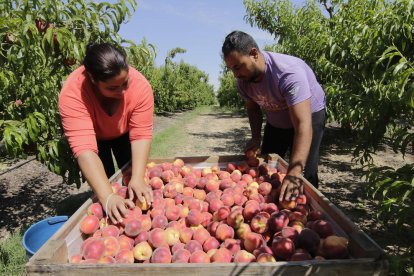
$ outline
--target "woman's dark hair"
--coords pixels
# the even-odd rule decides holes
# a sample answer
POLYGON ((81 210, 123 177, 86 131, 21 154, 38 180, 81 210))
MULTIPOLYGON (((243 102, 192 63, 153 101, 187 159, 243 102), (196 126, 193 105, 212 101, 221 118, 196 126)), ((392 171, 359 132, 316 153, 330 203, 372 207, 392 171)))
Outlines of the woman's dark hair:
POLYGON ((234 31, 229 34, 226 37, 222 47, 222 52, 224 57, 225 57, 230 53, 233 51, 237 51, 241 54, 243 55, 247 55, 249 54, 251 49, 254 48, 260 49, 259 48, 257 44, 253 38, 248 34, 241 31, 234 31))
POLYGON ((123 70, 128 70, 127 58, 124 50, 118 48, 114 45, 109 43, 104 43, 94 44, 92 43, 87 46, 86 54, 83 61, 83 65, 85 66, 86 70, 92 77, 94 81, 105 81, 118 75, 123 70))

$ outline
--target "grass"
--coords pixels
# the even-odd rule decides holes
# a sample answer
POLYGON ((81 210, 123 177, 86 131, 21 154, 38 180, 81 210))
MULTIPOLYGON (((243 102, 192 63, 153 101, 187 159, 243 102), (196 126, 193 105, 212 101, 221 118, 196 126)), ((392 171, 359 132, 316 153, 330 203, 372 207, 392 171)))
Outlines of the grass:
MULTIPOLYGON (((173 125, 157 134, 153 138, 151 149, 151 157, 166 157, 170 156, 175 148, 186 142, 189 138, 183 128, 183 125, 195 118, 200 114, 212 111, 214 107, 207 106, 205 107, 200 107, 190 112, 188 112, 173 125)), ((22 243, 23 234, 17 230, 16 232, 0 242, 0 275, 25 275, 25 270, 24 266, 27 261, 26 258, 26 253, 22 243)))
POLYGON ((24 248, 22 245, 22 236, 23 236, 21 232, 16 232, 6 239, 0 243, 0 275, 25 275, 24 265, 26 262, 26 253, 24 248))
POLYGON ((175 153, 178 146, 185 144, 188 141, 189 137, 186 133, 183 127, 186 123, 197 117, 199 114, 204 113, 211 112, 214 107, 210 106, 204 106, 196 109, 192 111, 187 113, 170 127, 162 131, 153 137, 151 148, 150 158, 159 157, 172 157, 174 151, 175 153))

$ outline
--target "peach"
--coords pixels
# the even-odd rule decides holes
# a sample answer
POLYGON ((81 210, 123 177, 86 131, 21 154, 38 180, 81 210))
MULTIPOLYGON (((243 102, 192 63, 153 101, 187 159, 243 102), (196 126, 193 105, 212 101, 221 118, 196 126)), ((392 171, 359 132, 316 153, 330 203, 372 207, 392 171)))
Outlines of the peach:
POLYGON ((314 231, 308 228, 304 228, 300 233, 298 237, 298 245, 299 247, 304 249, 313 255, 316 254, 320 244, 320 238, 318 234, 314 231))
POLYGON ((212 179, 208 179, 210 180, 207 180, 205 187, 206 192, 216 191, 219 190, 220 186, 220 182, 218 180, 212 179))
POLYGON ((221 221, 224 220, 226 220, 229 215, 231 211, 229 207, 227 206, 223 206, 219 208, 216 213, 217 213, 217 219, 221 221))
POLYGON ((290 222, 293 221, 299 221, 303 223, 305 225, 307 221, 307 220, 306 216, 302 213, 298 211, 295 211, 291 210, 293 211, 289 213, 288 216, 290 222))
POLYGON ((134 255, 133 250, 129 249, 123 249, 119 251, 115 258, 116 263, 119 263, 130 264, 134 263, 134 255))
POLYGON ((349 254, 348 249, 348 241, 346 238, 338 236, 332 235, 325 238, 322 244, 322 250, 324 255, 323 256, 328 259, 340 259, 347 258, 349 254))
POLYGON ((253 252, 255 249, 260 247, 265 244, 265 240, 264 242, 262 235, 252 232, 248 232, 250 233, 247 233, 243 242, 244 248, 249 252, 253 252))
POLYGON ((240 251, 241 249, 241 240, 237 239, 234 239, 231 238, 227 239, 222 243, 220 247, 223 247, 228 249, 233 255, 240 251))
POLYGON ((188 216, 189 210, 188 206, 178 205, 176 205, 180 208, 179 217, 180 218, 184 218, 188 216))
POLYGON ((203 227, 195 230, 193 235, 193 239, 196 240, 202 244, 211 236, 209 232, 203 227))
POLYGON ((168 247, 159 247, 154 250, 150 260, 151 263, 171 263, 172 259, 172 256, 170 251, 168 247))
POLYGON ((234 184, 233 180, 230 178, 225 178, 227 179, 220 180, 219 183, 219 187, 221 190, 225 190, 232 187, 234 184))
POLYGON ((186 244, 192 239, 193 235, 193 231, 192 229, 187 227, 183 227, 180 231, 180 241, 186 244))
POLYGON ((317 220, 313 223, 312 228, 316 233, 318 233, 321 238, 325 238, 334 234, 332 226, 328 221, 322 220, 317 220))
POLYGON ((203 217, 201 212, 199 210, 195 209, 191 209, 189 212, 187 217, 186 218, 186 223, 190 226, 195 226, 199 225, 203 221, 203 217))
POLYGON ((149 232, 147 231, 143 231, 141 232, 135 237, 134 241, 134 245, 135 245, 143 241, 148 241, 149 236, 149 232))
POLYGON ((245 239, 247 233, 251 232, 251 230, 250 225, 246 223, 242 223, 236 230, 237 237, 239 237, 241 239, 245 239))
POLYGON ((156 215, 152 220, 152 228, 158 228, 165 229, 166 225, 168 224, 168 220, 166 216, 164 215, 156 215))
POLYGON ((96 259, 83 259, 85 260, 81 260, 80 263, 83 264, 94 264, 98 263, 98 260, 96 259))
POLYGON ((271 202, 272 203, 260 203, 260 209, 265 212, 266 212, 271 215, 272 214, 279 211, 276 204, 271 202))
POLYGON ((272 189, 272 185, 268 182, 263 182, 259 184, 259 190, 258 188, 259 193, 263 195, 263 196, 268 195, 270 194, 272 189))
POLYGON ((164 186, 164 184, 161 178, 159 177, 154 177, 150 179, 149 184, 154 190, 163 188, 164 186))
POLYGON ((115 182, 111 184, 113 193, 117 193, 117 192, 122 186, 122 184, 118 182, 115 182))
POLYGON ((187 244, 186 243, 184 248, 188 250, 189 251, 191 252, 189 253, 193 253, 198 250, 203 250, 202 244, 196 240, 190 240, 187 244))
POLYGON ((270 230, 274 232, 278 232, 278 231, 282 230, 282 228, 288 225, 289 221, 288 215, 285 215, 287 214, 283 212, 279 212, 277 213, 273 213, 270 217, 268 221, 268 225, 270 230))
POLYGON ((87 216, 83 218, 80 224, 80 229, 82 233, 87 234, 93 234, 99 228, 100 224, 98 217, 94 215, 87 215, 87 216))
POLYGON ((281 231, 275 234, 275 237, 282 237, 291 239, 294 243, 296 246, 298 242, 298 238, 299 234, 296 230, 295 228, 287 226, 284 226, 281 231))
POLYGON ((77 254, 72 255, 69 262, 72 263, 80 263, 80 262, 82 259, 82 254, 79 253, 77 254))
POLYGON ((174 228, 167 228, 165 229, 166 241, 169 246, 171 246, 175 245, 175 244, 180 242, 180 234, 178 230, 174 228))
POLYGON ((234 262, 237 263, 248 263, 253 262, 256 260, 255 256, 251 253, 245 250, 239 250, 234 256, 234 262))
POLYGON ((214 237, 210 236, 204 241, 203 246, 204 251, 207 252, 212 249, 216 249, 219 248, 220 244, 220 242, 214 237))
POLYGON ((210 256, 205 252, 201 250, 195 250, 191 255, 189 261, 191 263, 210 263, 210 256))
POLYGON ((322 219, 323 214, 322 213, 322 212, 318 210, 314 210, 310 212, 309 213, 307 216, 307 220, 310 221, 314 221, 322 219))
POLYGON ((120 246, 120 250, 125 250, 123 249, 129 250, 133 248, 134 244, 134 239, 128 237, 124 235, 120 235, 117 239, 120 246))
POLYGON ((128 189, 127 186, 124 186, 120 187, 117 191, 117 195, 118 195, 123 198, 125 198, 123 199, 127 198, 128 189))
POLYGON ((243 222, 244 224, 244 218, 242 214, 243 208, 239 208, 241 209, 233 209, 230 213, 226 220, 226 221, 228 225, 237 229, 243 222))
POLYGON ((233 194, 223 194, 220 199, 221 199, 221 202, 222 200, 224 206, 228 206, 230 207, 234 205, 234 198, 233 194))
POLYGON ((153 207, 148 213, 147 211, 147 215, 149 213, 152 219, 153 218, 157 216, 165 215, 165 207, 155 207, 154 205, 154 209, 153 207))
POLYGON ((179 241, 180 242, 178 242, 171 247, 171 250, 172 254, 173 254, 180 249, 184 249, 185 245, 185 244, 179 241))
POLYGON ((268 253, 273 255, 273 252, 271 248, 265 244, 253 250, 253 255, 257 257, 261 254, 264 253, 268 253))
POLYGON ((149 232, 148 241, 150 245, 154 248, 156 248, 167 245, 167 240, 166 235, 164 230, 160 228, 154 228, 149 232))
POLYGON ((186 176, 190 175, 191 171, 191 168, 188 166, 185 165, 181 167, 180 170, 180 174, 182 177, 186 177, 186 176))
POLYGON ((242 174, 247 171, 247 170, 249 167, 248 163, 244 161, 236 165, 237 170, 240 171, 241 175, 242 174))
POLYGON ((306 250, 302 249, 297 249, 293 255, 291 256, 290 261, 303 261, 310 260, 314 259, 312 257, 306 250))
POLYGON ((272 254, 268 253, 262 253, 258 255, 256 259, 256 262, 260 263, 271 262, 276 262, 276 260, 272 254))
POLYGON ((216 212, 220 207, 224 206, 223 202, 218 198, 212 198, 209 202, 209 211, 212 213, 216 212))
POLYGON ((144 241, 139 243, 133 248, 133 255, 136 260, 140 261, 149 260, 151 257, 153 253, 152 247, 151 246, 148 242, 144 241))
POLYGON ((201 211, 202 211, 203 207, 203 202, 197 199, 193 198, 189 201, 188 206, 189 210, 195 209, 201 211))
POLYGON ((271 247, 274 255, 277 259, 288 260, 289 260, 295 251, 295 246, 292 240, 288 238, 280 237, 275 237, 272 242, 272 243, 271 247))
POLYGON ((142 200, 143 201, 141 201, 137 199, 135 203, 135 205, 139 207, 140 209, 145 211, 149 209, 150 206, 149 205, 145 198, 143 196, 142 200))
POLYGON ((136 237, 142 230, 142 225, 140 220, 136 219, 131 219, 126 222, 124 231, 127 236, 132 237, 136 237))
POLYGON ((177 221, 180 216, 180 207, 176 205, 172 206, 168 206, 165 211, 165 215, 169 222, 170 221, 177 221))
POLYGON ((104 244, 105 245, 104 256, 113 256, 113 257, 117 255, 120 249, 120 246, 118 241, 116 237, 110 236, 103 238, 104 244))
POLYGON ((236 171, 236 165, 233 163, 228 163, 226 167, 226 171, 230 173, 232 173, 235 169, 236 171))
POLYGON ((220 224, 217 228, 215 235, 217 239, 223 241, 230 238, 234 238, 234 229, 228 225, 226 224, 220 224))
POLYGON ((116 226, 112 225, 109 225, 101 229, 102 235, 102 237, 106 237, 110 236, 117 237, 119 236, 119 230, 116 226))
POLYGON ((168 183, 164 186, 163 193, 164 197, 166 198, 170 198, 172 199, 176 197, 178 193, 174 184, 172 183, 168 183))
POLYGON ((201 201, 204 201, 206 197, 206 193, 205 190, 199 189, 194 189, 193 192, 193 197, 201 201))
POLYGON ((308 205, 304 204, 297 204, 297 205, 293 210, 293 211, 297 211, 300 212, 307 217, 310 211, 310 207, 308 205))
POLYGON ((172 164, 175 166, 180 167, 180 168, 184 166, 185 164, 183 160, 179 158, 176 158, 173 162, 172 164))
POLYGON ((87 214, 90 215, 94 215, 100 220, 102 217, 103 219, 103 209, 101 204, 97 202, 90 205, 87 210, 87 214))
POLYGON ((189 187, 194 189, 197 185, 197 178, 189 176, 184 179, 184 185, 185 187, 189 187))
POLYGON ((98 259, 104 255, 105 249, 105 244, 103 239, 99 238, 90 238, 86 240, 82 243, 81 250, 84 259, 98 259))
POLYGON ((248 201, 245 206, 244 210, 243 211, 243 216, 245 220, 250 221, 260 210, 260 206, 258 202, 254 201, 248 201))
POLYGON ((250 226, 252 231, 261 234, 267 231, 268 225, 267 223, 270 217, 271 216, 267 213, 265 212, 260 212, 256 214, 251 220, 250 226))
POLYGON ((224 248, 218 248, 211 257, 211 261, 213 262, 220 263, 229 263, 232 261, 233 257, 231 253, 228 249, 224 248))
POLYGON ((305 227, 303 223, 299 221, 292 221, 290 222, 289 222, 288 226, 289 226, 295 229, 298 233, 299 235, 301 232, 305 227))
POLYGON ((98 259, 97 263, 105 264, 109 264, 114 263, 116 262, 115 258, 111 256, 105 256, 101 257, 100 259, 98 259))
POLYGON ((190 258, 191 254, 188 250, 184 249, 180 249, 173 253, 172 259, 172 263, 188 263, 190 258))
POLYGON ((230 177, 230 173, 227 171, 220 171, 218 174, 218 176, 220 180, 229 179, 230 177))

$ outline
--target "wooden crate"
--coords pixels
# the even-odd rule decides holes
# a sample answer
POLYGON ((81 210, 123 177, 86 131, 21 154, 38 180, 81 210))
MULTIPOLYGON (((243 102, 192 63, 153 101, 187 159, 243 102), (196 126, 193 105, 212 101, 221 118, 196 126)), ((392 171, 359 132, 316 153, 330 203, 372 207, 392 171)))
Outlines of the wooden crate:
MULTIPOLYGON (((225 264, 218 263, 204 264, 77 264, 68 264, 68 258, 79 251, 83 239, 79 227, 81 219, 85 216, 88 206, 94 202, 93 198, 88 199, 70 218, 38 251, 29 261, 26 265, 27 275, 104 275, 108 274, 125 275, 135 274, 152 276, 164 274, 173 275, 314 275, 385 275, 388 271, 388 263, 382 250, 371 238, 362 231, 321 193, 303 178, 305 184, 304 191, 312 208, 324 212, 327 220, 333 224, 335 234, 349 238, 350 259, 316 261, 316 260, 292 262, 260 263, 240 264, 235 263, 225 264)), ((229 162, 236 163, 243 161, 243 156, 201 156, 199 157, 180 157, 152 159, 155 163, 171 162, 176 158, 182 158, 186 164, 190 164, 196 168, 203 168, 218 165, 223 169, 229 162)), ((264 158, 270 165, 276 166, 278 170, 286 171, 287 163, 277 155, 272 155, 264 158)), ((122 172, 129 168, 129 163, 123 169, 118 171, 110 180, 111 182, 122 181, 122 172)))

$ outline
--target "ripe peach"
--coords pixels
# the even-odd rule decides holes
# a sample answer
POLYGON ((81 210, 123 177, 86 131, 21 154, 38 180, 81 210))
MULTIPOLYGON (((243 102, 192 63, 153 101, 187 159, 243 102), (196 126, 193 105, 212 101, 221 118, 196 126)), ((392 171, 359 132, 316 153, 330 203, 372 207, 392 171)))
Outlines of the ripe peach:
POLYGON ((149 232, 148 241, 151 246, 155 248, 156 248, 167 245, 167 241, 166 237, 165 232, 163 229, 159 228, 154 228, 149 232))
POLYGON ((229 238, 230 239, 226 239, 220 246, 221 247, 227 248, 233 255, 240 251, 241 249, 241 240, 237 239, 229 238))
POLYGON ((299 247, 304 249, 313 255, 316 254, 317 251, 319 247, 320 242, 320 238, 318 234, 314 231, 308 228, 304 228, 300 233, 298 237, 298 245, 299 247))
POLYGON ((261 234, 266 232, 268 227, 268 225, 267 223, 270 217, 270 216, 268 213, 264 212, 260 212, 256 214, 251 220, 250 226, 252 231, 261 234))
POLYGON ((230 238, 234 238, 234 229, 228 225, 226 224, 220 224, 217 228, 215 235, 217 239, 223 241, 230 238))
POLYGON ((172 206, 168 206, 165 211, 165 215, 169 222, 170 221, 177 221, 180 216, 180 207, 176 205, 172 206))
POLYGON ((322 220, 317 220, 313 223, 312 228, 316 233, 318 233, 321 238, 325 238, 334 234, 332 226, 328 221, 322 220))
POLYGON ((318 210, 314 210, 310 212, 309 213, 307 216, 307 220, 310 221, 314 221, 322 219, 323 214, 322 213, 322 212, 318 210))
POLYGON ((258 191, 260 191, 258 192, 264 196, 267 195, 269 195, 272 189, 272 185, 268 182, 264 182, 260 183, 258 191))
POLYGON ((87 215, 87 216, 83 218, 80 225, 80 229, 82 233, 87 234, 92 234, 97 230, 98 230, 100 224, 99 221, 98 217, 94 215, 87 215))
POLYGON ((232 210, 226 220, 227 224, 232 227, 237 229, 244 221, 244 218, 242 214, 243 210, 243 208, 238 208, 232 210))
POLYGON ((255 256, 251 253, 245 250, 239 250, 234 256, 234 262, 237 263, 248 263, 253 262, 256 260, 255 256))
POLYGON ((105 251, 105 247, 104 240, 100 238, 90 238, 86 240, 82 243, 81 250, 84 259, 98 259, 103 256, 105 251))
POLYGON ((251 233, 247 233, 243 242, 244 247, 248 252, 252 252, 257 248, 262 247, 260 246, 265 245, 265 241, 263 239, 262 235, 258 234, 259 233, 249 232, 251 233))
POLYGON ((142 230, 142 225, 140 220, 136 219, 131 219, 126 222, 124 232, 125 230, 125 234, 130 237, 136 237, 142 230))
POLYGON ((185 244, 179 241, 180 242, 178 242, 171 247, 171 250, 172 254, 173 254, 180 249, 184 249, 185 245, 185 244))
POLYGON ((250 221, 260 210, 260 206, 258 202, 254 201, 251 201, 247 202, 243 211, 243 216, 245 220, 250 221))
POLYGON ((229 263, 231 262, 233 257, 231 253, 228 249, 224 248, 220 248, 215 251, 215 253, 211 256, 211 260, 212 262, 225 263, 229 263))
POLYGON ((80 262, 82 259, 82 254, 79 253, 77 254, 72 255, 69 262, 72 263, 80 263, 80 262))
POLYGON ((159 247, 154 250, 150 260, 151 263, 171 263, 172 259, 172 256, 169 248, 167 247, 159 247))
POLYGON ((299 221, 290 221, 288 225, 289 226, 295 229, 298 233, 299 235, 301 232, 305 227, 303 223, 299 221))
POLYGON ((172 263, 188 263, 191 255, 191 253, 187 250, 183 248, 184 249, 180 249, 173 253, 172 259, 172 263))
POLYGON ((349 254, 348 247, 348 241, 346 238, 333 235, 326 237, 323 242, 322 245, 323 256, 328 259, 340 259, 347 258, 349 254))
POLYGON ((184 218, 188 216, 189 210, 188 206, 178 205, 176 205, 180 208, 179 217, 180 218, 184 218))
POLYGON ((273 213, 270 217, 268 221, 268 225, 270 230, 274 232, 279 232, 284 227, 288 225, 289 221, 288 216, 283 212, 279 212, 277 213, 273 213))
POLYGON ((193 235, 193 231, 192 229, 187 227, 182 227, 180 231, 180 241, 186 244, 192 239, 193 235))
POLYGON ((276 262, 276 260, 273 255, 274 254, 266 253, 262 253, 258 255, 256 259, 256 262, 260 263, 271 262, 276 262))
POLYGON ((216 249, 219 248, 220 244, 220 243, 215 237, 211 236, 207 238, 203 244, 203 248, 205 252, 207 252, 212 249, 216 249))
POLYGON ((127 196, 128 190, 127 186, 124 186, 120 187, 117 191, 117 195, 118 195, 123 198, 125 199, 127 196))
POLYGON ((260 203, 259 205, 261 210, 268 213, 270 215, 274 213, 274 212, 278 212, 278 209, 276 204, 272 202, 270 203, 260 203))
POLYGON ((275 237, 282 237, 291 239, 294 243, 296 245, 297 245, 299 233, 297 232, 295 228, 287 226, 284 226, 281 231, 275 234, 275 237))
POLYGON ((202 214, 199 210, 195 209, 191 209, 189 212, 187 217, 186 218, 186 223, 190 226, 196 226, 200 224, 203 220, 203 218, 202 214))
POLYGON ((111 256, 105 256, 101 257, 100 259, 98 259, 97 263, 105 264, 109 264, 114 263, 116 262, 115 258, 111 256))
POLYGON ((193 235, 193 239, 196 240, 202 244, 211 236, 209 232, 203 227, 195 230, 193 235))
POLYGON ((188 206, 189 210, 195 209, 201 211, 202 211, 203 207, 203 202, 197 199, 193 198, 189 201, 188 206))
POLYGON ((135 245, 143 241, 148 241, 149 236, 149 232, 147 231, 143 231, 141 232, 135 237, 134 241, 134 245, 135 245))
POLYGON ((173 246, 174 245, 180 241, 180 234, 178 230, 174 228, 166 228, 165 231, 166 241, 169 246, 173 246))
POLYGON ((184 179, 184 186, 186 187, 190 187, 194 189, 196 187, 197 183, 197 179, 198 178, 189 176, 184 179))
POLYGON ((116 226, 112 225, 109 225, 101 229, 102 235, 102 237, 112 236, 114 237, 118 237, 119 235, 119 230, 116 226))
POLYGON ((120 246, 118 241, 116 237, 110 236, 103 238, 104 244, 105 245, 104 256, 113 256, 113 257, 117 255, 120 249, 120 246))
POLYGON ((133 252, 134 258, 139 261, 149 260, 151 257, 153 253, 152 247, 151 246, 148 242, 144 241, 139 243, 134 247, 133 252))
POLYGON ((185 164, 183 160, 179 158, 176 158, 173 162, 172 164, 175 166, 179 167, 183 167, 185 164))
POLYGON ((148 210, 150 206, 149 205, 145 198, 142 198, 143 201, 141 201, 137 199, 135 203, 135 205, 139 207, 140 209, 146 211, 144 210, 148 210))
POLYGON ((181 167, 180 173, 182 177, 184 177, 188 176, 191 172, 191 168, 188 166, 185 165, 181 167))
POLYGON ((242 174, 240 171, 240 170, 237 169, 235 170, 230 174, 230 178, 231 178, 233 182, 239 182, 241 180, 242 174))
POLYGON ((292 240, 288 238, 279 237, 275 237, 272 242, 272 246, 271 246, 274 256, 278 259, 287 260, 291 259, 290 258, 293 254, 295 250, 295 246, 292 240))
POLYGON ((134 239, 130 238, 125 235, 120 235, 117 239, 120 246, 120 250, 125 250, 123 249, 130 250, 133 248, 134 244, 134 239))
POLYGON ((116 255, 115 259, 116 263, 126 263, 130 264, 134 263, 134 255, 133 250, 129 249, 121 249, 117 255, 116 255))
POLYGON ((236 171, 236 165, 232 163, 228 163, 226 167, 226 171, 230 173, 232 173, 235 169, 236 171))
POLYGON ((219 190, 220 184, 221 183, 217 180, 213 179, 208 179, 210 180, 207 180, 205 187, 206 192, 216 191, 219 190))
POLYGON ((239 237, 241 239, 245 239, 247 233, 251 232, 251 230, 250 225, 246 223, 242 223, 236 230, 237 237, 239 237))
POLYGON ((205 190, 199 189, 194 189, 193 192, 194 199, 195 198, 201 201, 204 201, 206 197, 206 193, 205 190))
POLYGON ((302 249, 297 249, 292 256, 291 255, 290 261, 303 261, 310 260, 314 259, 312 257, 306 250, 302 249))
POLYGON ((212 213, 216 212, 220 207, 224 206, 223 202, 218 198, 212 198, 209 202, 209 211, 212 213))
POLYGON ((230 173, 227 171, 220 171, 218 174, 218 176, 220 180, 229 179, 230 177, 230 173))
POLYGON ((191 252, 192 253, 198 250, 203 250, 202 244, 196 240, 190 240, 187 244, 186 243, 184 248, 191 252))
POLYGON ((156 215, 152 220, 152 228, 158 228, 165 229, 166 225, 168 224, 168 220, 166 216, 164 215, 156 215))
POLYGON ((224 220, 226 220, 229 215, 231 211, 229 207, 227 206, 224 206, 220 207, 216 213, 217 213, 217 219, 221 221, 224 220))
POLYGON ((90 205, 87 210, 88 215, 95 215, 98 219, 99 221, 102 217, 103 219, 103 209, 101 204, 97 202, 90 205))
POLYGON ((202 250, 195 250, 191 255, 189 261, 191 263, 210 263, 210 257, 207 253, 202 250))
POLYGON ((271 248, 265 244, 261 246, 260 247, 253 250, 253 255, 257 257, 261 254, 264 253, 274 254, 273 253, 273 252, 271 248))

